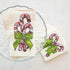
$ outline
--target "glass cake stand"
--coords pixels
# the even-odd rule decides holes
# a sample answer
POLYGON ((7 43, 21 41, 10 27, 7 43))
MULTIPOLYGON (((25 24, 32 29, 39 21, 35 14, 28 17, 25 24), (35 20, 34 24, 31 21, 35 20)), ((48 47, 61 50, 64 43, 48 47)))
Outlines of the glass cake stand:
MULTIPOLYGON (((9 48, 10 49, 7 35, 6 34, 6 30, 5 32, 4 26, 1 19, 0 20, 0 31, 1 29, 0 34, 0 55, 5 58, 9 60, 17 62, 21 61, 25 61, 31 59, 37 55, 39 54, 43 47, 46 42, 47 36, 47 31, 46 24, 44 20, 38 12, 36 12, 35 16, 36 14, 36 20, 35 25, 36 23, 35 32, 35 45, 37 48, 37 54, 36 52, 35 56, 31 57, 21 57, 17 59, 14 59, 10 57, 10 52, 9 48)), ((11 8, 18 8, 29 9, 33 10, 33 9, 26 6, 23 6, 18 5, 9 7, 8 8, 1 11, 0 14, 7 10, 11 8)))

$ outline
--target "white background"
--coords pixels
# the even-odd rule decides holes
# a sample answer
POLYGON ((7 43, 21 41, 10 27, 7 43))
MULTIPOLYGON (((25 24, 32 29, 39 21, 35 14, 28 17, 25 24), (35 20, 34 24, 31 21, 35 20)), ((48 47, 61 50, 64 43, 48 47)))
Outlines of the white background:
POLYGON ((69 51, 68 49, 68 53, 62 54, 64 55, 59 56, 56 58, 48 62, 49 63, 44 62, 44 61, 40 54, 38 55, 34 58, 30 60, 22 62, 14 62, 7 60, 0 56, 0 70, 70 70, 70 30, 69 32, 70 28, 70 0, 0 0, 0 11, 8 7, 8 6, 17 5, 23 5, 28 6, 34 9, 41 14, 41 15, 44 19, 46 23, 47 24, 51 25, 55 27, 60 30, 63 35, 65 40, 66 40, 68 47, 69 51))

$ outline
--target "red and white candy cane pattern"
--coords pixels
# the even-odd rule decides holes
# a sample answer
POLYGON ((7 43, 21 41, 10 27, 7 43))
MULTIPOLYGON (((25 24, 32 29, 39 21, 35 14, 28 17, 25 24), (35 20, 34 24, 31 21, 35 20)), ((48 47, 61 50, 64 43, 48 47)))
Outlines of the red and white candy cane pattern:
POLYGON ((49 36, 49 40, 50 40, 54 37, 55 38, 54 43, 57 43, 58 39, 59 41, 59 36, 56 34, 54 33, 49 36))
POLYGON ((18 33, 18 27, 20 27, 20 31, 22 32, 22 26, 24 26, 23 20, 22 22, 16 22, 14 25, 14 32, 17 33, 18 33))
MULTIPOLYGON (((33 28, 31 24, 26 23, 23 27, 22 31, 24 31, 21 33, 26 34, 26 29, 29 28, 29 33, 30 35, 33 31, 33 28)), ((27 48, 28 50, 28 47, 25 42, 24 40, 25 40, 24 36, 23 39, 21 43, 20 44, 19 48, 18 49, 19 51, 22 50, 23 47, 23 51, 25 52, 27 48)))
POLYGON ((49 36, 49 40, 51 40, 54 36, 55 38, 55 39, 53 43, 53 45, 54 45, 59 47, 60 48, 55 50, 59 52, 64 50, 64 46, 62 44, 58 43, 57 43, 59 39, 59 36, 56 34, 54 33, 49 36))
POLYGON ((59 43, 55 43, 54 45, 59 47, 59 49, 55 49, 55 51, 60 52, 64 50, 64 46, 63 45, 59 43))
POLYGON ((20 25, 20 29, 22 33, 22 28, 23 22, 18 22, 14 24, 14 32, 17 33, 18 33, 18 28, 20 25))
POLYGON ((19 45, 18 50, 21 51, 23 50, 25 53, 26 49, 28 49, 29 48, 27 44, 26 44, 24 40, 25 40, 25 38, 24 36, 20 44, 19 45))
POLYGON ((28 23, 32 22, 31 21, 31 19, 29 15, 29 14, 21 14, 20 19, 20 21, 16 23, 15 22, 14 28, 14 32, 17 33, 18 32, 18 28, 20 25, 21 33, 24 25, 24 18, 26 18, 28 23))
POLYGON ((30 35, 33 31, 33 28, 31 24, 26 23, 23 27, 22 32, 23 30, 23 34, 26 34, 26 29, 29 28, 29 33, 30 35))
MULTIPOLYGON (((14 28, 14 32, 17 33, 18 33, 18 27, 20 27, 21 33, 26 34, 26 29, 29 28, 29 33, 32 33, 33 32, 33 28, 31 24, 30 25, 31 19, 29 15, 30 14, 25 13, 26 14, 21 14, 20 18, 20 22, 15 23, 14 28), (24 24, 24 18, 28 19, 27 20, 27 22, 28 23, 24 24)), ((25 38, 24 36, 20 44, 19 45, 18 49, 19 51, 23 50, 25 53, 26 49, 28 49, 29 48, 27 44, 25 42, 25 38)))
MULTIPOLYGON (((64 50, 64 46, 62 44, 58 43, 57 43, 59 39, 59 36, 55 33, 54 33, 49 36, 49 40, 51 40, 54 36, 55 38, 54 42, 53 40, 53 45, 60 47, 58 48, 60 49, 55 49, 55 51, 60 52, 64 50)), ((47 58, 49 55, 47 52, 46 54, 47 58)))
POLYGON ((30 14, 22 14, 20 17, 20 21, 24 21, 24 18, 26 18, 28 23, 32 22, 31 21, 31 19, 29 15, 30 14))

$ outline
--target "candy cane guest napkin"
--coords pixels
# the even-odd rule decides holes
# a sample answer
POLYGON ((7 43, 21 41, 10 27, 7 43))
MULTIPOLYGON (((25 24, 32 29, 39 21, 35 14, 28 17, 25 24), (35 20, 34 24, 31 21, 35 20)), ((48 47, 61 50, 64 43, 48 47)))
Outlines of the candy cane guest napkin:
POLYGON ((9 9, 5 11, 0 15, 4 25, 6 31, 8 36, 9 44, 10 49, 7 50, 10 50, 10 55, 11 57, 16 56, 14 57, 21 56, 34 56, 35 55, 37 51, 36 50, 35 44, 34 41, 35 43, 34 38, 35 38, 34 35, 34 29, 35 25, 34 27, 35 23, 35 11, 33 10, 24 9, 16 8, 13 9, 12 7, 11 9, 9 9))
POLYGON ((55 28, 49 25, 47 25, 47 39, 46 43, 43 48, 41 52, 42 55, 45 61, 48 61, 66 52, 67 52, 67 46, 65 41, 61 33, 55 28))

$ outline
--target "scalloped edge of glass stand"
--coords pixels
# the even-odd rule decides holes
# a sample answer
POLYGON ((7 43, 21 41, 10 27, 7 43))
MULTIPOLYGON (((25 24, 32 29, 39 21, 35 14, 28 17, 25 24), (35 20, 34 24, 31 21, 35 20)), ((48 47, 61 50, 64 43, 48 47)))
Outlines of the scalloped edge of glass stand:
MULTIPOLYGON (((47 35, 47 29, 46 24, 44 20, 38 12, 35 13, 40 17, 40 18, 43 22, 45 29, 46 35, 43 46, 41 48, 36 54, 34 57, 29 57, 25 59, 20 60, 18 59, 14 59, 10 57, 11 58, 5 57, 1 52, 0 54, 1 56, 8 60, 16 62, 25 61, 33 58, 39 54, 43 48, 44 44, 46 43, 47 35)), ((16 5, 15 6, 11 6, 1 11, 0 14, 7 10, 11 8, 19 7, 23 7, 28 9, 35 10, 26 6, 16 5)), ((22 58, 24 58, 23 56, 22 58)))

